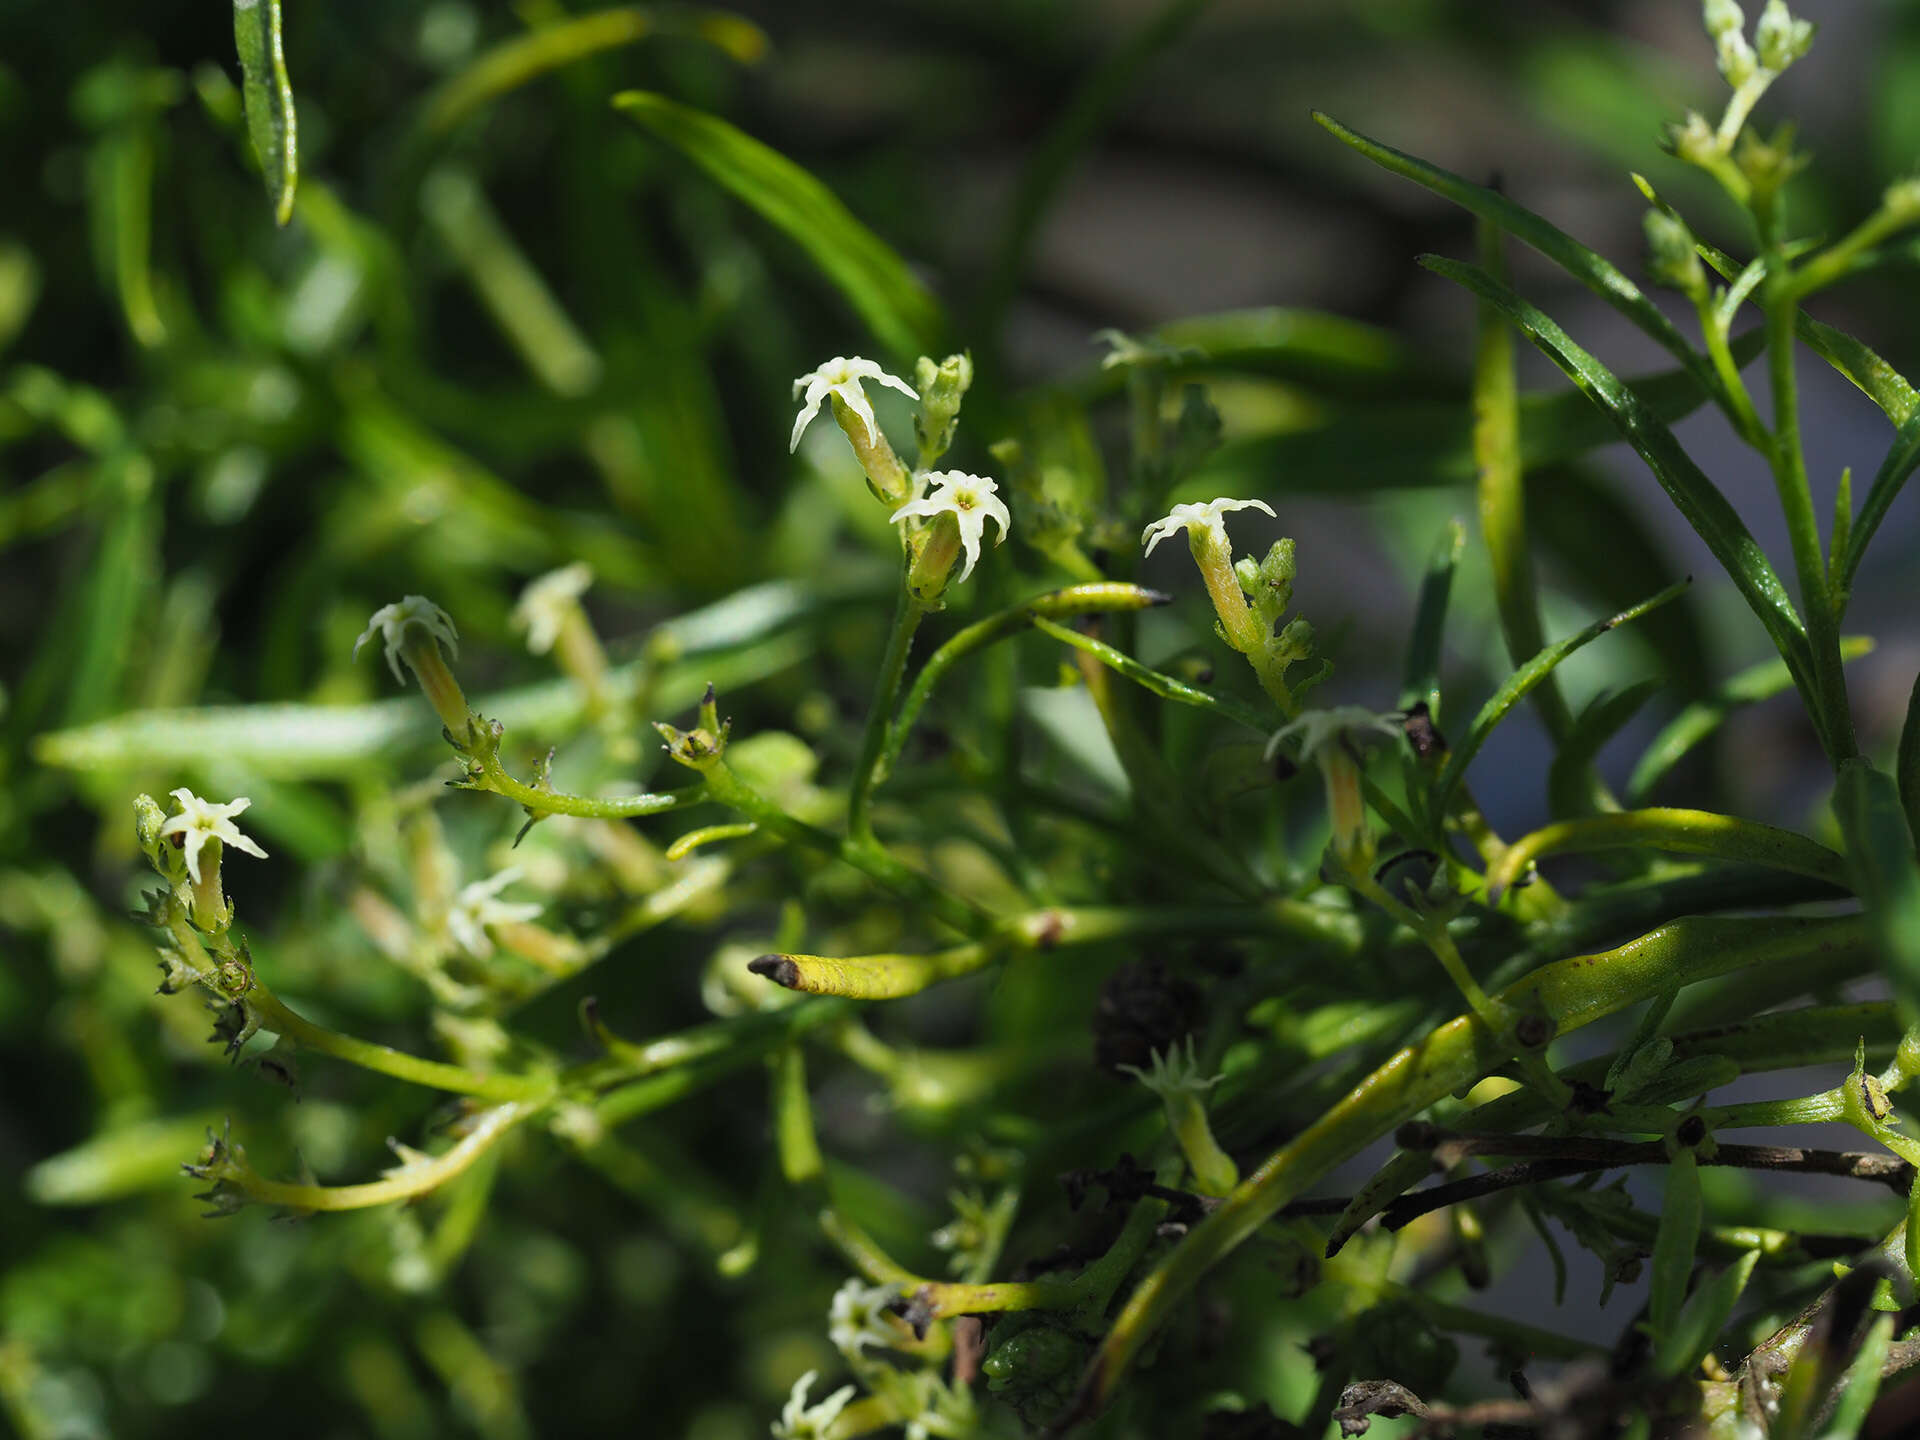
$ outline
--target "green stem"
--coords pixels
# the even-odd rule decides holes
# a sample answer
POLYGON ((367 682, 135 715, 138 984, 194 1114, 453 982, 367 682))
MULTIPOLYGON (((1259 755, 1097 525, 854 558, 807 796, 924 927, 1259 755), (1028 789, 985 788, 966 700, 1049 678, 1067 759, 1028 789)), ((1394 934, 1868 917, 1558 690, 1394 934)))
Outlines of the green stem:
POLYGON ((1714 303, 1705 282, 1693 297, 1707 351, 1724 389, 1727 412, 1737 431, 1748 444, 1763 453, 1767 451, 1769 440, 1730 348, 1728 326, 1732 314, 1714 303))
MULTIPOLYGON (((1308 1128, 1268 1158, 1138 1285, 1083 1378, 1073 1417, 1086 1417, 1102 1409, 1142 1346, 1199 1280, 1283 1207, 1336 1166, 1435 1102, 1514 1058, 1519 1049, 1512 1036, 1491 1030, 1472 1015, 1462 1015, 1390 1058, 1308 1128)), ((1678 986, 1766 961, 1797 958, 1837 949, 1866 950, 1870 942, 1860 917, 1802 920, 1769 917, 1765 919, 1684 918, 1608 952, 1574 957, 1543 967, 1496 997, 1510 1011, 1543 1013, 1562 1035, 1678 986)))
POLYGON ((316 1025, 292 1011, 257 980, 244 1001, 258 1016, 263 1026, 309 1049, 388 1076, 433 1089, 500 1101, 541 1102, 554 1094, 554 1082, 547 1076, 485 1075, 458 1066, 429 1060, 316 1025))
POLYGON ((1842 667, 1837 620, 1827 580, 1824 553, 1806 471, 1800 431, 1794 339, 1797 303, 1775 212, 1770 205, 1756 210, 1769 263, 1763 289, 1769 371, 1774 403, 1774 429, 1768 455, 1788 529, 1801 591, 1812 661, 1813 713, 1829 757, 1836 764, 1858 753, 1842 667))
POLYGON ((905 743, 936 685, 960 660, 992 644, 1024 631, 1039 618, 1061 619, 1084 614, 1142 609, 1166 603, 1169 596, 1137 585, 1117 582, 1099 582, 1072 586, 1037 596, 964 628, 937 649, 923 665, 887 735, 875 783, 885 782, 898 760, 905 743))
POLYGON ((645 817, 690 807, 709 798, 705 787, 697 784, 676 791, 620 797, 600 798, 557 792, 524 783, 513 777, 500 761, 496 747, 486 747, 470 752, 480 765, 485 789, 519 804, 532 813, 612 820, 645 817))
POLYGON ((511 1101, 486 1112, 473 1121, 463 1139, 443 1154, 407 1165, 379 1181, 343 1186, 322 1186, 265 1180, 249 1172, 226 1177, 254 1201, 298 1211, 337 1211, 352 1210, 412 1199, 438 1188, 465 1171, 513 1127, 540 1107, 511 1101))
POLYGON ((903 585, 897 603, 878 680, 866 723, 849 802, 848 835, 859 844, 873 842, 870 812, 872 794, 885 772, 884 758, 905 665, 914 635, 927 610, 903 585))

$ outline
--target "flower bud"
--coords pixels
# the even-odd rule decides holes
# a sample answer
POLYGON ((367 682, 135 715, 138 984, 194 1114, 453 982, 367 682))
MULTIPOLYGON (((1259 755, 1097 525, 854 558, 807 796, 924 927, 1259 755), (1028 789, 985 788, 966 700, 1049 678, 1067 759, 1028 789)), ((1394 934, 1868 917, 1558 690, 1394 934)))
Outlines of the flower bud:
POLYGON ((974 378, 970 354, 963 352, 948 357, 937 364, 929 357, 921 356, 916 363, 914 382, 921 398, 921 409, 914 419, 922 468, 930 467, 950 448, 964 396, 974 378))
POLYGON ((1692 298, 1698 298, 1705 293, 1705 277, 1690 230, 1678 216, 1658 208, 1648 210, 1643 218, 1643 228, 1649 253, 1648 268, 1652 279, 1692 298))
POLYGON ((1761 65, 1774 72, 1783 71, 1798 59, 1805 55, 1810 47, 1815 28, 1811 22, 1793 17, 1783 0, 1769 0, 1760 15, 1755 32, 1755 41, 1761 65))

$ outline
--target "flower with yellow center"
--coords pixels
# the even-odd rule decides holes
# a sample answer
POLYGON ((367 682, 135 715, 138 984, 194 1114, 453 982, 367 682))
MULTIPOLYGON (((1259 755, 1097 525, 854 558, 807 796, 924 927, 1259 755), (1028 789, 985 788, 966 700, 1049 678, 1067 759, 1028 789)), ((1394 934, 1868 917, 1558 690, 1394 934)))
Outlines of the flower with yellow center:
POLYGON ((928 472, 923 478, 931 487, 926 495, 902 505, 889 518, 896 523, 913 516, 933 520, 944 514, 952 514, 958 522, 959 542, 967 556, 957 581, 965 582, 978 560, 986 519, 993 518, 998 528, 995 544, 1004 542, 1011 518, 1005 503, 998 498, 995 481, 955 471, 928 472))
POLYGON ((829 397, 834 397, 862 421, 869 443, 877 443, 880 437, 873 410, 864 392, 862 381, 871 380, 918 400, 918 393, 904 381, 883 371, 878 364, 860 357, 835 356, 816 369, 794 380, 794 399, 805 398, 791 434, 790 451, 797 449, 802 434, 829 397))
POLYGON ((259 858, 267 858, 266 852, 236 827, 232 818, 250 807, 249 797, 240 797, 223 804, 208 803, 184 787, 170 792, 182 810, 163 822, 157 831, 160 836, 179 836, 189 875, 197 885, 202 881, 200 861, 202 848, 211 840, 259 858))
POLYGON ((1271 517, 1276 513, 1263 501, 1222 497, 1208 503, 1177 504, 1167 516, 1147 526, 1142 535, 1145 554, 1150 555, 1160 541, 1183 529, 1188 531, 1191 544, 1197 555, 1205 541, 1228 546, 1222 515, 1227 512, 1244 509, 1258 509, 1271 517))

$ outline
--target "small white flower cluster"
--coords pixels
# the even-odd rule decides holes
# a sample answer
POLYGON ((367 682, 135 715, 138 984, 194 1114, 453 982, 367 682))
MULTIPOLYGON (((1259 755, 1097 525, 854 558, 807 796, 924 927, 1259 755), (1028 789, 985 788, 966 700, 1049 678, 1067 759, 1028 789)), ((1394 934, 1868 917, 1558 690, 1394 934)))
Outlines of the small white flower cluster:
MULTIPOLYGON (((954 515, 966 560, 955 578, 955 584, 967 580, 978 560, 988 518, 997 524, 996 544, 1004 541, 1012 519, 994 480, 954 470, 924 472, 914 477, 918 494, 891 512, 890 522, 896 524, 913 517, 933 521, 943 514, 954 515)), ((835 357, 794 381, 794 396, 805 399, 792 431, 790 450, 797 449, 801 436, 829 397, 836 397, 861 421, 870 444, 879 442, 880 434, 872 407, 864 392, 863 382, 870 380, 918 400, 920 396, 907 382, 884 371, 877 363, 860 357, 835 357)))

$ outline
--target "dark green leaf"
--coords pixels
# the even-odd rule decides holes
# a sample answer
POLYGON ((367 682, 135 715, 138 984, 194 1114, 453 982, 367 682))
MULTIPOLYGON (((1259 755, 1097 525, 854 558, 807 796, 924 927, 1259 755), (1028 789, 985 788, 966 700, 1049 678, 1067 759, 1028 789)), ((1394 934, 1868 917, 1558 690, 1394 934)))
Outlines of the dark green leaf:
POLYGON ((1467 768, 1492 731, 1522 698, 1569 656, 1604 633, 1676 598, 1690 582, 1683 581, 1631 608, 1606 619, 1596 621, 1574 635, 1546 648, 1518 669, 1484 705, 1460 743, 1452 751, 1430 799, 1430 814, 1437 818, 1445 815, 1453 791, 1464 777, 1467 768))
POLYGON ((891 248, 859 221, 820 181, 775 151, 722 120, 650 92, 629 91, 616 96, 613 104, 637 123, 699 164, 709 175, 799 244, 846 298, 882 345, 901 357, 936 352, 945 324, 939 303, 891 248))
POLYGON ((1906 481, 1920 464, 1920 409, 1916 409, 1900 426, 1893 443, 1874 479, 1850 528, 1850 534, 1832 584, 1843 606, 1865 549, 1906 481))
POLYGON ((281 0, 233 0, 236 46, 243 79, 242 90, 249 135, 279 224, 285 225, 292 217, 298 173, 297 118, 283 48, 281 0))
POLYGON ((1722 493, 1686 453, 1668 427, 1642 405, 1630 390, 1546 315, 1475 267, 1429 256, 1421 262, 1497 305, 1605 412, 1653 472, 1684 517, 1718 559, 1762 623, 1795 676, 1810 681, 1812 666, 1805 629, 1770 562, 1722 493))
MULTIPOLYGON (((1706 697, 1687 706, 1666 725, 1644 751, 1628 781, 1626 799, 1630 805, 1641 806, 1658 783, 1684 755, 1711 735, 1734 709, 1762 701, 1791 687, 1793 679, 1784 662, 1772 659, 1737 673, 1706 697)), ((1841 659, 1850 660, 1871 652, 1875 644, 1867 637, 1842 637, 1841 659)))
MULTIPOLYGON (((1354 493, 1476 483, 1471 416, 1463 404, 1418 401, 1337 413, 1324 425, 1232 440, 1215 453, 1181 489, 1181 495, 1207 499, 1219 493, 1354 493)), ((1529 471, 1567 461, 1619 440, 1619 430, 1580 391, 1524 393, 1519 400, 1522 465, 1529 471)), ((1685 371, 1664 371, 1624 383, 1643 408, 1669 424, 1696 410, 1706 397, 1695 377, 1685 371)), ((1758 351, 1758 332, 1734 343, 1736 357, 1746 359, 1758 351)))
POLYGON ((1559 747, 1550 768, 1548 785, 1551 811, 1556 818, 1567 818, 1595 813, 1596 795, 1592 766, 1600 750, 1640 711, 1646 701, 1663 688, 1662 680, 1643 680, 1620 691, 1597 696, 1577 717, 1559 747))
POLYGON ((767 49, 767 36, 748 20, 725 12, 702 10, 663 14, 635 7, 621 7, 597 11, 536 29, 494 45, 430 94, 421 111, 420 130, 428 136, 444 135, 481 106, 548 73, 597 54, 658 33, 690 33, 702 37, 741 63, 755 64, 767 49))
MULTIPOLYGON (((1552 577, 1559 586, 1597 607, 1615 611, 1675 580, 1681 572, 1641 511, 1621 497, 1613 481, 1593 467, 1567 464, 1528 475, 1528 516, 1531 539, 1554 561, 1552 577), (1596 534, 1608 537, 1604 546, 1594 544, 1596 534)), ((1637 632, 1659 659, 1666 684, 1681 696, 1705 694, 1713 674, 1710 645, 1699 597, 1692 594, 1648 617, 1637 632)))
POLYGON ((1707 1355, 1751 1277, 1760 1252, 1754 1248, 1699 1287, 1681 1311, 1655 1353, 1655 1372, 1664 1379, 1689 1374, 1707 1355))
POLYGON ((1497 192, 1368 138, 1315 111, 1314 119, 1339 139, 1378 164, 1450 200, 1510 234, 1554 261, 1680 360, 1707 394, 1718 396, 1721 388, 1709 365, 1635 283, 1610 262, 1547 221, 1497 192))
POLYGON ((1399 703, 1404 710, 1424 701, 1437 724, 1440 718, 1439 668, 1443 647, 1445 619, 1454 573, 1464 548, 1465 534, 1460 520, 1451 520, 1434 549, 1421 587, 1408 654, 1405 677, 1399 703))
POLYGON ((1895 780, 1861 757, 1842 762, 1832 804, 1858 891, 1881 949, 1882 965, 1895 998, 1909 1024, 1920 1021, 1920 862, 1895 780))

